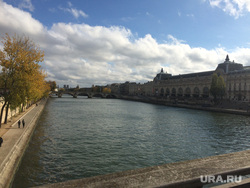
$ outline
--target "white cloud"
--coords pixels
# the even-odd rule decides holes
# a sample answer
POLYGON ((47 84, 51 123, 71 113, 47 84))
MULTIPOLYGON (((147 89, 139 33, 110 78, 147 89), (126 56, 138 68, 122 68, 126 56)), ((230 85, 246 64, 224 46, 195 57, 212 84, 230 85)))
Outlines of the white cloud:
POLYGON ((73 6, 71 2, 69 0, 68 3, 69 7, 72 7, 73 6))
POLYGON ((180 45, 178 44, 185 43, 185 41, 183 40, 177 39, 173 36, 172 35, 168 35, 167 37, 170 41, 171 44, 180 45))
MULTIPOLYGON (((202 48, 193 48, 181 40, 177 39, 170 34, 167 41, 163 43, 159 43, 149 34, 143 37, 139 38, 128 29, 123 27, 113 26, 109 27, 97 26, 91 26, 86 24, 56 23, 50 28, 45 28, 39 21, 34 19, 30 14, 5 3, 0 0, 0 27, 1 33, 16 33, 20 35, 24 34, 28 36, 45 51, 45 60, 41 65, 46 71, 50 80, 54 80, 60 85, 68 84, 72 86, 80 85, 80 87, 89 87, 93 84, 98 84, 102 85, 112 83, 130 81, 141 82, 141 83, 152 80, 162 67, 171 74, 180 74, 203 71, 214 70, 218 64, 224 61, 227 51, 221 47, 209 50, 202 48)), ((235 61, 246 65, 250 65, 250 49, 244 48, 237 48, 229 54, 231 59, 235 59, 235 61)))
POLYGON ((84 11, 73 8, 73 6, 71 2, 68 2, 68 4, 69 8, 65 8, 61 7, 59 9, 63 10, 63 11, 71 13, 77 20, 81 15, 83 18, 87 18, 88 16, 84 11))
POLYGON ((122 17, 121 20, 125 22, 129 22, 135 19, 132 17, 122 17))
POLYGON ((210 4, 212 7, 216 7, 220 8, 225 12, 229 14, 231 16, 235 17, 236 19, 243 15, 245 11, 246 12, 250 12, 250 0, 209 0, 210 4))
POLYGON ((43 26, 41 23, 33 18, 32 17, 30 13, 29 13, 13 7, 12 6, 7 4, 0 0, 0 19, 1 33, 10 33, 17 32, 19 29, 23 33, 31 35, 41 33, 39 32, 43 32, 44 27, 43 26))
POLYGON ((34 7, 31 1, 32 0, 22 0, 19 4, 19 8, 22 9, 28 9, 28 10, 33 12, 34 11, 34 7))
POLYGON ((85 18, 86 18, 89 16, 81 10, 76 10, 78 9, 71 8, 71 12, 75 18, 77 18, 81 16, 85 18))
POLYGON ((188 17, 194 18, 195 17, 194 14, 186 14, 187 18, 188 17))
POLYGON ((182 14, 179 10, 177 13, 180 18, 182 14))

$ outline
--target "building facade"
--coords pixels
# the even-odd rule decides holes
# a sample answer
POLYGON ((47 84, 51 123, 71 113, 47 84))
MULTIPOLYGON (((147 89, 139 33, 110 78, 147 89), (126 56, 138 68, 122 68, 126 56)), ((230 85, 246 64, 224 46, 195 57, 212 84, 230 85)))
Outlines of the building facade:
POLYGON ((129 95, 138 95, 155 96, 169 98, 174 98, 185 99, 189 98, 202 99, 207 99, 212 98, 210 91, 211 84, 212 80, 212 76, 215 72, 219 76, 221 75, 225 81, 226 89, 225 99, 233 100, 238 101, 250 101, 250 66, 245 66, 245 67, 241 64, 232 61, 231 62, 227 54, 225 61, 222 63, 218 64, 217 68, 213 71, 209 71, 196 73, 175 75, 174 76, 168 73, 164 73, 162 68, 160 73, 157 74, 153 81, 142 84, 137 84, 133 83, 129 84, 129 95))

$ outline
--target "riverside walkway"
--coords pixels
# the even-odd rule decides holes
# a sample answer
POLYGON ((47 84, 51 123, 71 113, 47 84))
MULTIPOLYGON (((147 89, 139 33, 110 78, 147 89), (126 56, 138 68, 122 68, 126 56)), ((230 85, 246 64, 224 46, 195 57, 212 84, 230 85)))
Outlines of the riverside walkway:
POLYGON ((0 149, 0 188, 10 187, 9 186, 15 174, 15 172, 21 160, 30 139, 32 135, 36 125, 36 121, 37 121, 40 115, 43 110, 47 100, 45 99, 37 103, 39 105, 37 106, 34 104, 28 109, 17 117, 13 117, 12 121, 7 124, 3 124, 0 130, 0 135, 3 139, 3 143, 0 149), (25 127, 21 124, 20 128, 18 128, 18 121, 20 118, 21 122, 24 118, 25 122, 25 127))

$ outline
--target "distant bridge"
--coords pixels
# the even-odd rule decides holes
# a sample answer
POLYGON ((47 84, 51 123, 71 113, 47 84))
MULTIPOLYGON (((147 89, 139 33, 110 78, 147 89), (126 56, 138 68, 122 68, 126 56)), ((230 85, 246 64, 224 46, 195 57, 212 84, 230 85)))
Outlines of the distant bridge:
POLYGON ((77 96, 87 96, 89 98, 97 97, 104 98, 118 98, 118 96, 114 94, 110 93, 94 92, 93 93, 92 88, 82 88, 80 89, 68 89, 64 91, 60 91, 56 92, 57 91, 52 92, 52 96, 56 96, 55 95, 60 98, 65 94, 71 95, 72 97, 77 98, 77 96))

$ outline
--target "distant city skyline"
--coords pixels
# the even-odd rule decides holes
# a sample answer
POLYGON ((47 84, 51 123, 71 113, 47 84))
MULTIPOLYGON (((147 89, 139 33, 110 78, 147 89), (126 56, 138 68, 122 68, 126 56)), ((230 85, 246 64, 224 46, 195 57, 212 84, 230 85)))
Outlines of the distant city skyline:
POLYGON ((0 28, 1 38, 5 33, 22 35, 26 35, 36 43, 45 51, 45 60, 41 65, 48 75, 48 80, 55 80, 59 86, 65 85, 85 87, 91 87, 91 85, 103 85, 128 81, 142 83, 153 80, 155 76, 162 68, 173 75, 214 70, 218 64, 223 62, 228 53, 231 60, 240 63, 246 66, 250 66, 250 2, 246 0, 178 0, 174 1, 168 0, 129 0, 125 1, 107 0, 103 1, 91 0, 73 0, 69 1, 59 0, 0 0, 0 28))

